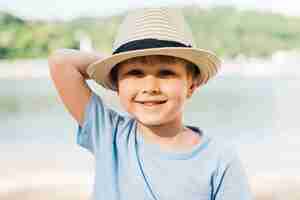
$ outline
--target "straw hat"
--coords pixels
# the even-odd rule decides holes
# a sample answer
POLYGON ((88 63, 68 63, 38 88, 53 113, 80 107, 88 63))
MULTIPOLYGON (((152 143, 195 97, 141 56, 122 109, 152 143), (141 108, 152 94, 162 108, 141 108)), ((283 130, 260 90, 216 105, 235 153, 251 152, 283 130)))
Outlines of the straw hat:
POLYGON ((164 55, 178 57, 190 61, 198 67, 201 73, 198 78, 199 84, 205 84, 210 78, 216 74, 220 66, 220 61, 215 54, 207 50, 196 48, 192 34, 184 19, 183 15, 179 9, 171 8, 142 8, 130 12, 124 19, 119 28, 118 33, 113 45, 113 54, 106 58, 95 62, 88 66, 87 72, 92 79, 106 88, 113 90, 117 90, 112 82, 110 74, 111 69, 117 64, 128 59, 135 57, 151 55, 164 55))

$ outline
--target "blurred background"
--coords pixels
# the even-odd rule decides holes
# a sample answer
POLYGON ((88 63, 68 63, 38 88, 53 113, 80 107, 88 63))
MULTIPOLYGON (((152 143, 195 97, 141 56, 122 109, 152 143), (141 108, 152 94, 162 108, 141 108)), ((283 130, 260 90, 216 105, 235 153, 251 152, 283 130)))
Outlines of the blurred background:
MULTIPOLYGON (((135 7, 164 6, 174 6, 182 8, 188 23, 191 27, 198 47, 213 51, 224 61, 219 74, 197 92, 188 103, 185 115, 185 123, 199 126, 208 134, 236 145, 248 176, 251 188, 257 200, 300 200, 300 194, 300 122, 300 92, 300 3, 291 0, 277 1, 224 0, 220 1, 199 0, 189 1, 170 0, 150 1, 119 1, 113 0, 102 2, 94 0, 90 1, 50 0, 39 1, 35 0, 1 0, 0 5, 0 160, 0 200, 88 199, 92 190, 94 179, 94 158, 90 153, 76 144, 77 124, 64 107, 49 76, 47 57, 54 49, 69 48, 110 53, 114 36, 125 12, 135 7)), ((88 81, 89 86, 112 106, 119 107, 118 101, 112 92, 106 91, 92 81, 88 81)))

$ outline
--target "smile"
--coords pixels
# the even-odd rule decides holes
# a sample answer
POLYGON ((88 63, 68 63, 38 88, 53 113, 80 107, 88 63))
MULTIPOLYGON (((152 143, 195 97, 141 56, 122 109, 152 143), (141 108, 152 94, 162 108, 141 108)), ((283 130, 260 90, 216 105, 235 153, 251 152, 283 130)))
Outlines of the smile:
POLYGON ((163 101, 137 101, 137 103, 147 106, 151 107, 152 106, 159 105, 163 104, 167 102, 167 100, 163 101))

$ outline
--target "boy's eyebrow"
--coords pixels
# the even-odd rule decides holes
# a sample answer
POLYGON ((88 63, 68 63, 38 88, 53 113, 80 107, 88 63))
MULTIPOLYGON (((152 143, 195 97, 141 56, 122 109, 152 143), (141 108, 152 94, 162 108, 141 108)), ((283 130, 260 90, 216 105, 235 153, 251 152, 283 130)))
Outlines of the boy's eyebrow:
MULTIPOLYGON (((163 73, 168 73, 176 75, 178 74, 178 72, 172 68, 161 68, 159 69, 158 69, 155 73, 159 75, 161 75, 163 73)), ((122 74, 122 75, 126 75, 134 73, 138 73, 143 74, 146 72, 142 69, 138 69, 134 68, 133 69, 125 70, 122 74)))

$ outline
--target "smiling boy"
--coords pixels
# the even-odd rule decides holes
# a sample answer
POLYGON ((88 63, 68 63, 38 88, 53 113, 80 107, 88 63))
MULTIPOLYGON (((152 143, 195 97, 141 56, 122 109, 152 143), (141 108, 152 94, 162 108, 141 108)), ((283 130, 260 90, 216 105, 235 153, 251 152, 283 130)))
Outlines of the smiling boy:
POLYGON ((220 60, 212 53, 205 50, 194 48, 192 36, 185 23, 182 15, 178 10, 163 8, 137 9, 129 13, 121 25, 113 47, 113 55, 105 57, 97 53, 89 53, 72 50, 58 50, 49 57, 50 73, 58 92, 66 107, 78 123, 77 138, 78 144, 87 149, 95 156, 95 181, 93 193, 93 199, 98 200, 136 200, 180 200, 251 200, 251 196, 247 179, 240 161, 234 149, 225 143, 211 138, 198 127, 186 125, 182 122, 185 103, 201 85, 206 83, 217 71, 220 66, 220 60), (89 88, 85 81, 90 78, 103 86, 116 92, 124 109, 128 114, 122 114, 106 105, 98 95, 89 88))
POLYGON ((182 148, 191 148, 193 143, 198 143, 200 139, 199 135, 188 129, 183 126, 182 117, 185 100, 190 97, 196 87, 196 83, 194 82, 192 69, 189 69, 188 62, 174 57, 170 57, 159 55, 153 56, 141 57, 130 59, 120 64, 116 67, 118 76, 117 81, 118 85, 117 90, 122 105, 134 118, 138 120, 138 127, 140 131, 147 139, 159 144, 163 147, 172 146, 182 148))

